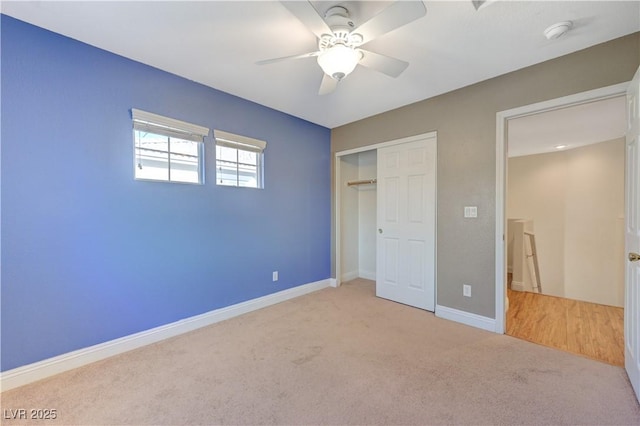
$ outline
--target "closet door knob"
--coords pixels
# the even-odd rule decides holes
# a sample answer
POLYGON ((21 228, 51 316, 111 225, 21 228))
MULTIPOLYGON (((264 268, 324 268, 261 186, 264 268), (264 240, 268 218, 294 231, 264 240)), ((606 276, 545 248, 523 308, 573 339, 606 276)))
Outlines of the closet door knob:
POLYGON ((379 227, 378 231, 381 235, 383 232, 384 231, 380 228, 379 227))

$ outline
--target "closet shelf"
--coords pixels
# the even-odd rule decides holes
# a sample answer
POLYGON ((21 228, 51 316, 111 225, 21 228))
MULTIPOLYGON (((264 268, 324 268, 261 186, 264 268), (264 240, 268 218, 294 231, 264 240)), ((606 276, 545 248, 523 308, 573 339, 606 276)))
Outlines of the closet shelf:
POLYGON ((365 185, 370 184, 375 184, 377 183, 377 179, 369 179, 365 180, 351 181, 347 182, 348 187, 349 186, 365 185))

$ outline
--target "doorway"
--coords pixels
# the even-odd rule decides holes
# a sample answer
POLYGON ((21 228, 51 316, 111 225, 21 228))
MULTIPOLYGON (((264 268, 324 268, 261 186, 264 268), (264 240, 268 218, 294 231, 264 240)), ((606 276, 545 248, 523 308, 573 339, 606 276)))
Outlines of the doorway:
POLYGON ((377 186, 375 181, 377 173, 377 150, 366 150, 336 157, 336 170, 339 170, 339 176, 336 180, 340 191, 336 191, 337 207, 337 217, 341 231, 336 241, 339 252, 337 262, 340 272, 337 278, 341 282, 346 282, 358 278, 376 281, 376 220, 377 186))
POLYGON ((496 281, 496 298, 495 305, 496 333, 504 334, 506 329, 506 311, 508 307, 507 292, 507 286, 506 213, 507 131, 509 120, 540 113, 612 98, 625 95, 628 83, 619 84, 547 101, 524 106, 497 113, 496 154, 496 233, 495 237, 496 257, 495 271, 496 281))
POLYGON ((624 178, 625 161, 626 99, 624 95, 512 119, 508 121, 507 135, 508 155, 506 175, 507 259, 509 309, 505 334, 620 366, 624 365, 623 307, 624 303, 624 178))
MULTIPOLYGON (((510 211, 517 211, 508 195, 514 193, 509 188, 509 165, 527 168, 531 161, 510 161, 506 153, 512 151, 511 144, 507 150, 510 133, 519 121, 534 120, 539 116, 555 114, 559 116, 558 112, 584 110, 599 103, 610 105, 621 98, 623 106, 627 84, 626 83, 498 113, 497 172, 496 275, 497 279, 496 300, 496 323, 502 325, 507 334, 618 365, 624 363, 623 315, 622 308, 605 305, 622 305, 622 289, 614 286, 608 294, 597 294, 603 290, 596 285, 593 289, 576 288, 575 282, 565 291, 564 286, 566 278, 564 271, 565 265, 577 277, 586 272, 575 264, 575 255, 572 262, 564 262, 565 252, 572 256, 571 246, 577 243, 573 240, 564 248, 564 240, 548 233, 547 238, 558 240, 549 247, 559 252, 552 257, 557 264, 555 277, 551 278, 546 288, 557 296, 589 300, 583 302, 538 294, 513 291, 508 287, 513 276, 507 272, 507 266, 514 263, 514 258, 508 258, 510 237, 506 229, 510 211), (504 240, 498 244, 498 233, 504 240), (543 327, 546 331, 542 333, 538 329, 543 327), (505 316, 505 307, 510 310, 505 316), (603 351, 604 346, 612 350, 603 351), (593 343, 600 339, 600 344, 593 343)), ((622 161, 616 166, 624 170, 624 138, 593 148, 578 147, 574 153, 557 156, 546 154, 534 158, 534 164, 554 165, 556 174, 546 185, 550 192, 558 186, 563 187, 563 178, 557 171, 566 166, 567 159, 591 154, 594 159, 605 150, 614 150, 622 161)), ((585 221, 592 212, 585 213, 578 210, 571 212, 574 217, 568 227, 568 237, 575 239, 576 222, 585 221)), ((623 122, 620 137, 626 129, 626 116, 624 107, 615 111, 621 116, 615 118, 623 122)), ((537 287, 533 292, 542 293, 544 288, 544 272, 539 273, 537 287)), ((609 226, 624 231, 622 217, 613 219, 609 226)), ((578 256, 578 260, 586 261, 586 265, 600 262, 602 253, 594 254, 595 258, 588 261, 578 256)), ((609 272, 623 282, 624 273, 611 266, 609 272)), ((568 144, 557 145, 555 143, 544 152, 566 149, 568 144)), ((583 195, 595 192, 590 186, 577 191, 583 195)), ((517 154, 527 147, 514 147, 513 151, 517 154)), ((527 253, 539 260, 539 251, 527 253)), ((610 263, 622 259, 618 252, 610 263)), ((624 251, 624 243, 617 240, 617 245, 624 251)), ((543 201, 546 205, 544 213, 548 213, 549 201, 543 201)), ((563 213, 562 222, 572 215, 563 213)), ((618 200, 622 212, 625 202, 618 200)), ((534 226, 528 219, 528 226, 534 226)), ((522 215, 522 209, 516 215, 522 215)))
POLYGON ((624 307, 624 176, 625 162, 626 102, 625 95, 509 120, 507 132, 508 155, 506 176, 507 254, 507 270, 513 274, 511 290, 532 292, 617 307, 624 307))

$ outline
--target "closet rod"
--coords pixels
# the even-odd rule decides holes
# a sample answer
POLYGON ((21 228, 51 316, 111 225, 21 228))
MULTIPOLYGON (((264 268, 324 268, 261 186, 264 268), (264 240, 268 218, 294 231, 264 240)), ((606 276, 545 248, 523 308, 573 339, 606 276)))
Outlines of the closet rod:
POLYGON ((368 184, 375 184, 377 183, 377 179, 370 179, 368 180, 363 180, 347 182, 347 185, 350 186, 368 184))

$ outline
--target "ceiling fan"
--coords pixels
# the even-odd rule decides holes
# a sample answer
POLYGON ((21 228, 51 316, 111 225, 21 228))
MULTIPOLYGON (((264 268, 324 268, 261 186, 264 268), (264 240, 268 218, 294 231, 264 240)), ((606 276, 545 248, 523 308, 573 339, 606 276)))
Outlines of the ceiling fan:
POLYGON ((280 1, 284 6, 306 26, 318 39, 318 51, 290 56, 259 61, 258 66, 286 60, 315 57, 324 74, 319 91, 320 96, 335 91, 338 83, 354 70, 358 64, 396 78, 408 67, 408 62, 362 49, 361 46, 382 35, 407 24, 425 15, 426 9, 422 1, 396 1, 369 20, 356 27, 347 8, 341 4, 330 7, 322 17, 309 1, 280 1))

